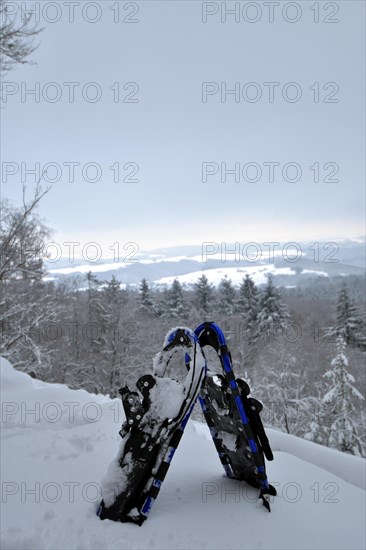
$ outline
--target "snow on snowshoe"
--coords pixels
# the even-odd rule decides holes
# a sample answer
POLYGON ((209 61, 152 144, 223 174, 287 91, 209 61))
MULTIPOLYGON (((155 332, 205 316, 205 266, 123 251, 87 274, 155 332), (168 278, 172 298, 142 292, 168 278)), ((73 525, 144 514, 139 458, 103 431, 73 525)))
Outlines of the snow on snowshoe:
POLYGON ((249 397, 250 391, 248 384, 243 379, 235 379, 232 367, 231 355, 228 349, 224 335, 219 326, 212 322, 208 322, 200 325, 195 331, 201 347, 210 346, 217 352, 221 365, 220 372, 215 372, 208 361, 206 379, 201 388, 199 400, 221 462, 228 477, 245 481, 252 486, 260 489, 260 496, 264 505, 270 512, 269 495, 276 495, 276 489, 268 483, 265 465, 265 457, 269 460, 273 460, 273 456, 260 416, 262 404, 253 398, 249 397))
POLYGON ((109 467, 106 478, 102 482, 102 501, 97 513, 101 519, 109 519, 122 522, 131 522, 141 525, 146 518, 157 496, 196 400, 205 375, 206 365, 204 356, 194 332, 187 328, 180 327, 171 330, 166 336, 162 351, 157 354, 153 363, 153 373, 142 376, 136 383, 136 390, 132 391, 126 386, 120 389, 126 419, 120 432, 122 439, 121 446, 117 457, 109 467))

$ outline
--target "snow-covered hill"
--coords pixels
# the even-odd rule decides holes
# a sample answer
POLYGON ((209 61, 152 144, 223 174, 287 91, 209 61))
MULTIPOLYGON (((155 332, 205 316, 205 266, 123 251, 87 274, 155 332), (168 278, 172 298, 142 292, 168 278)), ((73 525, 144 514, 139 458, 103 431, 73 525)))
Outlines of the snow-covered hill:
POLYGON ((43 383, 13 369, 7 361, 1 360, 2 427, 1 432, 1 469, 2 491, 1 524, 1 549, 100 549, 104 548, 141 549, 255 548, 268 549, 346 549, 365 548, 365 461, 273 430, 267 430, 276 459, 268 465, 269 480, 277 487, 278 496, 274 498, 270 515, 257 500, 257 491, 242 483, 225 478, 206 425, 190 421, 159 497, 143 527, 100 520, 94 513, 100 498, 100 484, 109 464, 116 454, 119 444, 118 430, 123 418, 120 401, 69 389, 65 386, 43 383))
POLYGON ((278 243, 270 249, 268 243, 256 243, 244 254, 245 247, 244 243, 222 243, 221 248, 217 243, 216 248, 219 252, 211 253, 202 246, 185 246, 136 252, 133 257, 119 255, 112 259, 101 254, 98 261, 87 261, 85 257, 76 258, 71 261, 64 258, 50 262, 45 261, 48 272, 48 279, 61 281, 71 277, 78 277, 85 282, 85 275, 90 269, 99 279, 108 280, 114 275, 124 285, 137 286, 143 277, 151 283, 161 287, 169 286, 175 277, 187 286, 191 286, 204 272, 213 284, 217 285, 226 274, 236 284, 240 284, 246 273, 252 276, 257 285, 266 282, 266 274, 270 273, 282 285, 297 285, 311 278, 356 275, 365 275, 365 240, 334 243, 299 243, 295 256, 297 261, 293 261, 294 250, 278 243), (230 252, 234 250, 236 255, 230 252))
MULTIPOLYGON (((276 267, 270 264, 265 264, 252 267, 235 267, 206 269, 204 273, 208 280, 212 284, 217 287, 223 278, 228 277, 234 285, 239 286, 247 273, 252 278, 256 285, 266 284, 269 274, 275 277, 284 276, 288 277, 288 284, 293 283, 292 278, 295 278, 297 272, 289 267, 276 267)), ((155 285, 170 286, 175 278, 183 285, 192 286, 203 273, 195 271, 184 275, 165 277, 155 281, 155 285)), ((328 276, 327 272, 324 271, 302 270, 303 275, 312 274, 321 277, 328 276)))

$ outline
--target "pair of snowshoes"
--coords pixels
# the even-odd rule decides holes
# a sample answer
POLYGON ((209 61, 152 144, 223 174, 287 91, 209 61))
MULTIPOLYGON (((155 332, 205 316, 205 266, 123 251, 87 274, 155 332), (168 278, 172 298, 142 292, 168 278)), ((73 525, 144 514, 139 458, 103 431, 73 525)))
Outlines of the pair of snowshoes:
POLYGON ((100 518, 123 522, 130 522, 141 525, 146 519, 162 485, 195 403, 198 397, 220 459, 227 475, 232 478, 245 481, 251 485, 260 489, 260 497, 266 507, 270 511, 268 496, 277 494, 275 490, 268 482, 265 467, 265 459, 274 460, 260 417, 261 403, 249 396, 250 390, 245 381, 240 379, 236 380, 232 369, 231 356, 221 329, 214 323, 203 323, 194 332, 184 327, 172 329, 167 335, 162 350, 154 359, 152 375, 148 374, 141 377, 136 384, 137 391, 132 391, 126 386, 120 389, 126 419, 120 432, 122 443, 117 457, 110 466, 102 488, 103 499, 97 512, 100 518), (221 372, 216 372, 208 366, 203 349, 207 345, 217 352, 221 366, 221 372))

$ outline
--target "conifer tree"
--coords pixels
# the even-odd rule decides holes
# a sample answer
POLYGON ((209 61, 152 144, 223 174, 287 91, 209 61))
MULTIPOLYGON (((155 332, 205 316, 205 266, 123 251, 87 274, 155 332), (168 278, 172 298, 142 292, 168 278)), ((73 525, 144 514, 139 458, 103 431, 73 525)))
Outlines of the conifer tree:
POLYGON ((118 302, 119 297, 120 297, 122 292, 121 288, 121 284, 116 278, 113 274, 111 280, 107 282, 106 286, 103 289, 104 295, 108 303, 118 302))
POLYGON ((365 325, 361 315, 358 309, 350 297, 345 283, 344 282, 338 294, 336 310, 335 321, 326 331, 327 336, 341 336, 346 345, 359 347, 366 350, 366 342, 365 325))
POLYGON ((323 403, 327 405, 330 409, 331 421, 329 436, 329 445, 338 449, 344 452, 364 456, 364 451, 361 439, 357 433, 352 417, 355 410, 354 401, 360 401, 364 399, 362 395, 354 386, 355 380, 353 376, 348 372, 348 360, 345 354, 346 344, 341 335, 337 337, 337 352, 335 357, 331 363, 331 369, 325 373, 324 377, 329 381, 329 388, 323 399, 323 403))
POLYGON ((140 283, 139 288, 139 299, 140 309, 151 312, 151 313, 155 313, 155 309, 153 301, 151 297, 151 292, 150 287, 146 279, 147 278, 143 278, 140 283))
POLYGON ((200 313, 207 317, 211 312, 213 308, 214 293, 214 289, 212 284, 208 281, 207 277, 203 274, 194 285, 195 298, 197 307, 200 313))
POLYGON ((259 308, 258 290, 252 278, 247 273, 243 279, 239 289, 239 298, 237 304, 237 310, 244 322, 244 331, 252 342, 257 336, 257 327, 259 308))
POLYGON ((220 282, 218 289, 218 304, 220 312, 226 315, 231 315, 235 312, 236 293, 235 289, 232 283, 231 279, 228 279, 226 275, 220 282))
POLYGON ((260 336, 273 336, 281 334, 288 324, 290 317, 286 306, 281 301, 280 293, 274 285, 271 277, 268 277, 268 281, 260 297, 258 318, 258 332, 260 336))
POLYGON ((178 279, 174 279, 171 288, 166 291, 162 304, 162 317, 182 318, 186 317, 188 312, 186 304, 184 299, 183 290, 181 284, 178 279))

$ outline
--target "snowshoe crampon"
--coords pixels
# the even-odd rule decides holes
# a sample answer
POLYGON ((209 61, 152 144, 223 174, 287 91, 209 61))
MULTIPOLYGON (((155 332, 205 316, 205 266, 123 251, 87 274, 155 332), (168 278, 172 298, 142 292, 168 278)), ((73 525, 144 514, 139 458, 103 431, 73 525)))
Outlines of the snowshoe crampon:
POLYGON ((209 346, 215 350, 220 360, 221 367, 217 373, 208 362, 207 373, 204 383, 201 388, 199 400, 221 462, 228 477, 245 481, 252 486, 260 489, 259 497, 270 512, 269 496, 277 494, 275 488, 268 483, 265 465, 265 457, 269 460, 273 460, 273 455, 260 418, 262 404, 249 396, 250 392, 248 384, 243 380, 235 378, 232 366, 231 355, 228 349, 223 332, 215 323, 203 323, 194 331, 202 348, 209 346))
POLYGON ((117 457, 110 466, 107 475, 102 484, 102 500, 98 512, 100 518, 123 522, 132 522, 141 525, 146 518, 158 494, 195 402, 205 375, 206 361, 194 332, 187 328, 180 327, 171 330, 166 337, 163 349, 154 359, 153 373, 142 376, 136 383, 136 388, 131 392, 127 386, 120 389, 126 419, 120 432, 122 439, 121 447, 117 457))

